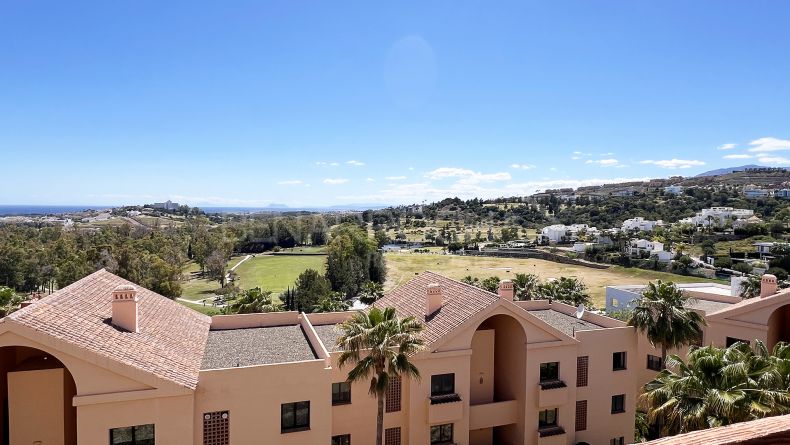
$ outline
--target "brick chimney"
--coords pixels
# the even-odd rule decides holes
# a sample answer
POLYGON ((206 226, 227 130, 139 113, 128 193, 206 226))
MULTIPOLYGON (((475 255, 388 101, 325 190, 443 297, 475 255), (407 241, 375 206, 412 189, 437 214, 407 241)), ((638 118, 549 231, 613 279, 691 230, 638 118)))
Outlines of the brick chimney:
POLYGON ((138 307, 139 299, 135 286, 131 285, 119 285, 112 291, 112 325, 130 332, 139 332, 138 319, 138 307))
POLYGON ((777 279, 775 275, 769 274, 763 274, 761 280, 760 298, 765 297, 775 294, 777 291, 777 279))
POLYGON ((515 297, 515 294, 513 282, 510 280, 502 280, 499 284, 498 293, 499 297, 506 300, 513 301, 515 297))
POLYGON ((442 307, 443 294, 441 286, 437 283, 433 283, 428 285, 427 289, 426 302, 426 310, 425 314, 427 318, 432 315, 442 307))

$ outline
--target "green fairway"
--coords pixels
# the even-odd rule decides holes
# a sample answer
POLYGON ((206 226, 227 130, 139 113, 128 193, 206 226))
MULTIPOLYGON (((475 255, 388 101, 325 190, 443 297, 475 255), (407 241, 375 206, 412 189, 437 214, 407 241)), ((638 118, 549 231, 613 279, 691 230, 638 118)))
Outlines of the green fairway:
POLYGON ((278 294, 293 284, 300 273, 307 269, 314 269, 323 274, 326 267, 326 256, 320 255, 258 255, 241 264, 236 270, 239 277, 237 284, 241 289, 260 287, 278 294))

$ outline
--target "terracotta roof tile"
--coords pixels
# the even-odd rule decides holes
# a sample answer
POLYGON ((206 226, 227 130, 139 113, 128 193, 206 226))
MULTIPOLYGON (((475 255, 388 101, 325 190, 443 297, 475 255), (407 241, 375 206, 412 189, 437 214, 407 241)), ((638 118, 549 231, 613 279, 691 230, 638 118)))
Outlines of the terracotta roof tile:
POLYGON ((132 283, 104 270, 100 270, 42 299, 34 304, 9 315, 9 319, 55 338, 68 342, 97 354, 192 389, 196 388, 210 324, 210 318, 144 288, 136 285, 139 302, 139 333, 121 331, 109 323, 112 313, 111 293, 116 286, 132 283))
POLYGON ((760 444, 777 443, 785 443, 790 437, 790 415, 783 415, 714 428, 687 433, 647 442, 644 445, 725 445, 745 443, 752 440, 761 440, 760 444), (769 441, 770 437, 782 434, 783 440, 769 441))
POLYGON ((449 334, 455 329, 481 311, 498 301, 498 295, 431 272, 424 272, 402 286, 391 291, 375 303, 377 307, 394 307, 400 317, 413 316, 418 319, 425 322, 425 330, 423 334, 423 339, 428 346, 445 335, 449 334), (428 286, 434 283, 438 284, 442 287, 443 299, 443 306, 429 318, 425 317, 426 298, 428 286))

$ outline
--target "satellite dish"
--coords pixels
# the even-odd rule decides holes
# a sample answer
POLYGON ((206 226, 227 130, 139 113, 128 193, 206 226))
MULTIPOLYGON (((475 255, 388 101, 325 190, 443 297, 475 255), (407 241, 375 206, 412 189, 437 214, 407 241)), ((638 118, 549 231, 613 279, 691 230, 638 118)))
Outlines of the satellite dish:
POLYGON ((580 304, 577 308, 576 313, 576 315, 575 313, 577 319, 582 319, 583 316, 585 312, 585 308, 584 304, 580 304))

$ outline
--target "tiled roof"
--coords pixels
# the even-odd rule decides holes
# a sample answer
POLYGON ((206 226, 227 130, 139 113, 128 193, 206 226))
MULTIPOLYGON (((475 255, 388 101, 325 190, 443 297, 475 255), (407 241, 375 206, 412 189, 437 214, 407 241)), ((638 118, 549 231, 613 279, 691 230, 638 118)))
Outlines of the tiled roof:
POLYGON ((313 360, 317 357, 303 331, 300 325, 290 325, 286 326, 278 326, 210 331, 202 364, 202 369, 214 369, 313 360))
POLYGON ((727 445, 756 443, 763 444, 773 444, 788 443, 790 439, 790 415, 783 415, 739 423, 727 426, 697 431, 646 442, 645 445, 727 445))
POLYGON ((450 333, 456 328, 484 309, 498 301, 497 295, 478 288, 431 272, 424 272, 402 286, 393 290, 375 303, 377 307, 394 307, 400 317, 412 316, 425 323, 425 330, 422 337, 426 345, 430 345, 443 336, 450 333), (429 317, 425 317, 426 298, 428 285, 437 283, 442 287, 443 299, 443 304, 441 308, 429 317))
POLYGON ((202 359, 210 324, 210 318, 142 287, 136 286, 139 299, 139 332, 135 333, 120 330, 109 323, 112 315, 111 296, 115 286, 134 284, 104 270, 100 270, 6 317, 13 321, 50 336, 97 354, 192 389, 196 388, 202 359))
POLYGON ((316 333, 328 352, 334 352, 340 350, 336 343, 338 339, 343 333, 337 324, 330 324, 328 325, 318 325, 313 327, 316 333))

